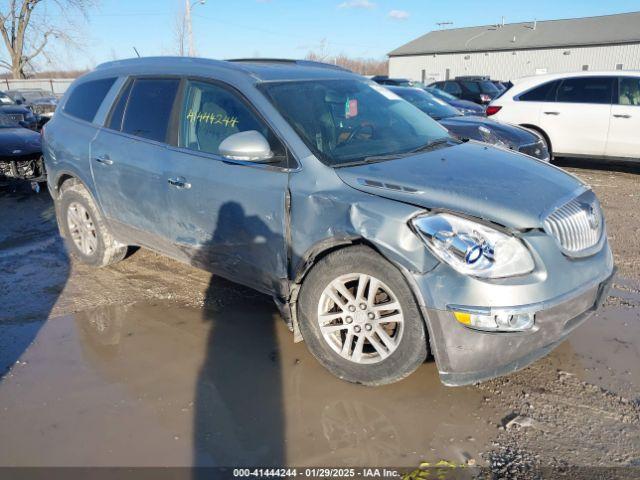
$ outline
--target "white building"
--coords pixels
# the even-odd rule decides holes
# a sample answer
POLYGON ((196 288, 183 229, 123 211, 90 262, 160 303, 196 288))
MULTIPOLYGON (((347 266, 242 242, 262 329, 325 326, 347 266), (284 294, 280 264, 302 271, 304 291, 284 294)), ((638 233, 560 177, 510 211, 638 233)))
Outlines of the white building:
POLYGON ((487 75, 496 80, 509 80, 529 75, 587 70, 640 70, 640 12, 584 18, 504 24, 433 31, 406 44, 389 53, 389 76, 407 78, 428 83, 466 75, 487 75))

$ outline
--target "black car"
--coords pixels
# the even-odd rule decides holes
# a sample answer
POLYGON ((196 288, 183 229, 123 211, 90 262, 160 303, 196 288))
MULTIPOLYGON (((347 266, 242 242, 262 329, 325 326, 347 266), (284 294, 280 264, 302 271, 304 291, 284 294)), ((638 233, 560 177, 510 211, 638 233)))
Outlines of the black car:
POLYGON ((407 79, 403 78, 392 78, 385 76, 378 75, 371 78, 371 80, 377 83, 382 85, 397 86, 404 86, 408 87, 413 86, 413 82, 407 79))
POLYGON ((457 110, 423 89, 391 86, 387 88, 436 120, 448 130, 453 135, 463 140, 470 139, 488 143, 505 148, 521 152, 544 161, 550 161, 549 152, 541 139, 531 132, 522 128, 507 124, 500 123, 484 117, 465 116, 457 110))
POLYGON ((29 107, 36 116, 38 129, 42 128, 43 125, 51 119, 57 107, 58 99, 55 95, 48 91, 40 89, 25 89, 23 90, 12 90, 5 92, 17 103, 29 107))
POLYGON ((453 80, 440 81, 429 84, 429 87, 434 87, 444 91, 462 99, 471 101, 481 105, 485 105, 500 94, 500 90, 486 77, 457 77, 453 80))
POLYGON ((27 128, 34 130, 37 128, 37 119, 32 110, 23 105, 19 105, 9 96, 1 92, 0 93, 0 115, 6 115, 14 121, 27 128))
POLYGON ((444 91, 434 87, 425 87, 426 91, 441 100, 455 108, 465 115, 482 116, 486 115, 484 107, 470 101, 460 99, 444 91))
POLYGON ((40 134, 24 127, 7 115, 0 114, 0 181, 11 179, 27 180, 38 184, 46 181, 46 174, 42 157, 41 138, 40 134))

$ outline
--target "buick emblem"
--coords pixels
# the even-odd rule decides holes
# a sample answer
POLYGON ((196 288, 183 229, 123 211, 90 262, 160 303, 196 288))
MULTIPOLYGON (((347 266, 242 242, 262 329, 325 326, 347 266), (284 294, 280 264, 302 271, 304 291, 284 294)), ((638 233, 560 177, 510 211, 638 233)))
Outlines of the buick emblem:
POLYGON ((589 225, 593 230, 597 230, 600 225, 600 217, 598 209, 593 205, 585 205, 585 212, 586 210, 589 225))

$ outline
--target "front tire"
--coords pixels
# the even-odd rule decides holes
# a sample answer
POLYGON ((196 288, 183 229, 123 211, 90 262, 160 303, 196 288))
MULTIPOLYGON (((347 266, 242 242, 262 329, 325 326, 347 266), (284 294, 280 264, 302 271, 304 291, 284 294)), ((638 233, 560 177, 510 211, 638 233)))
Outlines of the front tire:
POLYGON ((300 330, 309 349, 322 365, 339 378, 355 383, 374 386, 396 382, 411 374, 426 359, 428 351, 425 325, 414 297, 404 278, 398 269, 370 248, 363 246, 357 246, 338 250, 321 259, 306 277, 300 291, 298 314, 300 330))
POLYGON ((58 223, 70 253, 82 262, 92 266, 101 267, 119 262, 126 256, 127 246, 116 241, 110 232, 92 197, 85 187, 79 183, 75 183, 68 186, 63 186, 60 196, 58 210, 60 218, 58 223))

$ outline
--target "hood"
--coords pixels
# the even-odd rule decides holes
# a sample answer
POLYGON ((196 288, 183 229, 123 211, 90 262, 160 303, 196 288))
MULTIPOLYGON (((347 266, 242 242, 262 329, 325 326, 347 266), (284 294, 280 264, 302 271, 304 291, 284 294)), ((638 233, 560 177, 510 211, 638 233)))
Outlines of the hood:
POLYGON ((58 101, 59 100, 55 97, 43 97, 32 100, 30 103, 36 105, 57 105, 58 101))
POLYGON ((40 134, 28 129, 20 127, 14 128, 0 128, 0 157, 23 156, 41 152, 41 141, 40 134))
POLYGON ((468 142, 454 146, 395 160, 335 169, 337 175, 348 185, 361 191, 429 209, 443 209, 486 219, 511 228, 522 229, 542 227, 541 215, 584 185, 571 175, 557 168, 524 155, 474 142, 468 142))
POLYGON ((522 128, 507 124, 498 122, 485 117, 471 116, 448 117, 438 121, 455 135, 461 138, 467 138, 484 142, 493 143, 491 140, 495 137, 509 146, 514 147, 535 143, 539 140, 534 134, 522 128), (490 137, 485 136, 478 128, 483 126, 491 132, 490 137))
POLYGON ((25 107, 17 105, 0 105, 0 113, 7 114, 18 114, 27 115, 32 112, 31 111, 25 107))

